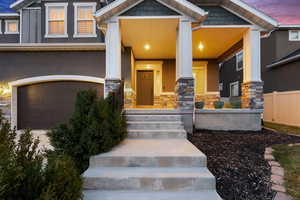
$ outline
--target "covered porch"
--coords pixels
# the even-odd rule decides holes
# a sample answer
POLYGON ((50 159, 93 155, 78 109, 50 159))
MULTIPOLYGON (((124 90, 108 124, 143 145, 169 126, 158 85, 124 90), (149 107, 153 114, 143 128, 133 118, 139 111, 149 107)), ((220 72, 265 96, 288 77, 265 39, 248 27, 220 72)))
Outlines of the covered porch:
MULTIPOLYGON (((125 108, 134 109, 140 108, 153 109, 170 109, 177 110, 182 116, 182 120, 187 131, 192 132, 194 121, 194 115, 195 101, 205 101, 205 109, 213 109, 213 102, 220 99, 219 90, 219 65, 226 57, 231 56, 238 50, 243 50, 243 82, 241 87, 242 95, 242 109, 255 110, 255 126, 260 127, 259 115, 263 106, 263 84, 261 80, 260 42, 261 32, 269 30, 274 27, 275 22, 239 1, 234 3, 230 1, 221 5, 215 2, 213 6, 209 5, 197 6, 187 1, 171 0, 146 0, 142 1, 120 0, 113 3, 105 9, 99 10, 95 15, 99 26, 105 34, 106 52, 106 64, 105 93, 106 97, 110 92, 124 91, 124 100, 125 108)), ((211 113, 195 112, 203 117, 207 116, 211 118, 211 113)), ((241 112, 250 117, 249 112, 241 112)), ((233 115, 229 111, 226 115, 233 115)), ((219 113, 218 109, 213 114, 219 113)), ((238 120, 239 116, 234 118, 238 120)))

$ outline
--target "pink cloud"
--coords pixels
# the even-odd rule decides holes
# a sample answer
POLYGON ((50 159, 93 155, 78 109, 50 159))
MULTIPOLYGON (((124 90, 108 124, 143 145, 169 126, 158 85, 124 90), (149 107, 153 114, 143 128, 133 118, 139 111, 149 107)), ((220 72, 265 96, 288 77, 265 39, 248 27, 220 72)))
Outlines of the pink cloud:
POLYGON ((245 2, 262 11, 266 14, 272 17, 278 21, 283 24, 300 24, 300 0, 242 0, 245 2))

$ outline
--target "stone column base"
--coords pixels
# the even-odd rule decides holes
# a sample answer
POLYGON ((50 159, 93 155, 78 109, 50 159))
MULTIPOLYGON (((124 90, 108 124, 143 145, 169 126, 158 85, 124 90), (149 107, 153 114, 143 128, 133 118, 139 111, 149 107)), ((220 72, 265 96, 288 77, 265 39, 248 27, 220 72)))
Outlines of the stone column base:
POLYGON ((243 108, 254 109, 263 109, 264 107, 263 85, 263 82, 248 82, 242 84, 242 98, 241 96, 242 106, 243 108))
POLYGON ((192 78, 181 78, 176 81, 176 86, 175 90, 176 94, 176 105, 177 109, 182 110, 194 110, 194 78, 190 77, 192 78))
POLYGON ((194 78, 190 77, 192 78, 181 78, 177 80, 176 85, 175 91, 176 93, 176 106, 178 110, 180 110, 185 130, 189 133, 193 133, 193 121, 194 101, 194 78))
POLYGON ((104 93, 106 94, 104 94, 106 98, 109 94, 109 93, 114 92, 118 92, 122 84, 122 80, 114 79, 105 79, 105 91, 104 93))

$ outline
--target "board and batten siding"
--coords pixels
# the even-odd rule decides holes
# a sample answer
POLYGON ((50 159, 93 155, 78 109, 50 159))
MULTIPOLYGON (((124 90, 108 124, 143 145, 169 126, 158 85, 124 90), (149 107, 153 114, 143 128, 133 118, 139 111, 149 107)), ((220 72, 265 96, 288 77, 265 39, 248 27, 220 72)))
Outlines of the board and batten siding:
POLYGON ((21 34, 22 39, 22 43, 40 43, 42 38, 41 31, 41 20, 42 22, 41 15, 41 10, 39 9, 23 9, 22 12, 22 36, 21 34))

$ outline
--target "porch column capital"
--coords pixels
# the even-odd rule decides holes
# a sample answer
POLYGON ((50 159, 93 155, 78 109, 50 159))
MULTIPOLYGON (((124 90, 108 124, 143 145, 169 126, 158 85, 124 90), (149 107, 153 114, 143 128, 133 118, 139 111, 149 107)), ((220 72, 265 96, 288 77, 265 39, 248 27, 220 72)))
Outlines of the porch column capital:
POLYGON ((111 79, 120 80, 121 78, 121 38, 119 21, 117 20, 110 20, 107 24, 105 39, 106 47, 106 79, 111 79))
POLYGON ((250 82, 261 82, 261 39, 260 32, 259 30, 250 28, 250 29, 245 32, 243 37, 244 45, 243 43, 244 59, 244 81, 245 83, 250 82))

